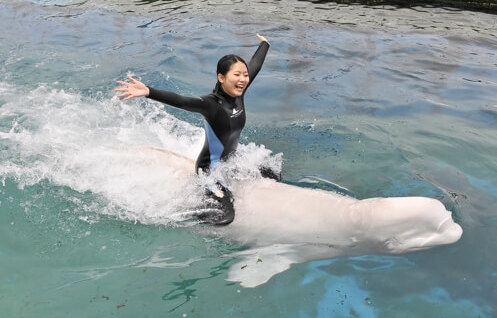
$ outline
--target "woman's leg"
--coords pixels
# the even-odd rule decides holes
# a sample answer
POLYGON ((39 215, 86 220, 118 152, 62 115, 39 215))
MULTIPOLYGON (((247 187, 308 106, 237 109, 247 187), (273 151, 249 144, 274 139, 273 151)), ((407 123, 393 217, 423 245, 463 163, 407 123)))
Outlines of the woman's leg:
POLYGON ((277 181, 281 181, 281 172, 279 173, 277 173, 270 168, 268 167, 262 166, 264 167, 260 167, 259 170, 261 174, 262 177, 273 179, 277 181))
POLYGON ((208 222, 217 225, 226 225, 230 223, 234 220, 235 215, 233 194, 228 188, 217 182, 216 185, 219 191, 214 192, 207 188, 206 192, 207 196, 215 201, 212 207, 217 209, 220 213, 212 213, 207 219, 208 222))
MULTIPOLYGON (((232 192, 227 187, 223 186, 220 182, 216 182, 215 189, 205 188, 205 193, 208 198, 211 199, 202 209, 203 211, 195 216, 198 219, 205 223, 217 225, 225 225, 229 224, 233 221, 235 216, 234 203, 234 198, 232 192)), ((201 172, 209 175, 209 168, 197 168, 197 172, 203 171, 201 172)))

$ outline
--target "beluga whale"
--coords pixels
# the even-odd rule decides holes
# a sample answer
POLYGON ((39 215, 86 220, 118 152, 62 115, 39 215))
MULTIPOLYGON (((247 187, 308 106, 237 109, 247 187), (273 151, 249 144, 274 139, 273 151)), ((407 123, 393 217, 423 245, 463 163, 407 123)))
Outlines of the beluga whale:
MULTIPOLYGON (((227 277, 227 281, 238 282, 244 287, 254 287, 265 283, 273 276, 290 268, 291 264, 338 257, 372 254, 401 254, 428 249, 457 242, 463 233, 461 226, 454 222, 451 214, 439 200, 425 197, 378 197, 359 200, 353 197, 331 191, 301 187, 262 177, 254 180, 239 180, 230 184, 230 189, 234 196, 235 218, 233 222, 224 226, 211 226, 213 232, 224 239, 232 241, 248 248, 226 256, 231 257, 235 256, 239 261, 230 267, 227 277)), ((175 169, 182 180, 187 180, 186 176, 194 174, 194 160, 160 148, 147 147, 143 150, 159 158, 161 164, 175 169)))

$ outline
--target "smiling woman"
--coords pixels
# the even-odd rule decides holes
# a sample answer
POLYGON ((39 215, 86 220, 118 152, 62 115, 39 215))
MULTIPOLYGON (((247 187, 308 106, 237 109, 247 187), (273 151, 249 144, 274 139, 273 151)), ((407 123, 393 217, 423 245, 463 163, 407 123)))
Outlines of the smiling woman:
MULTIPOLYGON (((265 57, 269 48, 269 44, 266 38, 257 34, 260 44, 248 65, 241 57, 234 55, 227 55, 221 58, 217 65, 217 77, 218 81, 212 93, 201 97, 187 97, 168 91, 159 90, 149 87, 133 78, 129 77, 130 82, 118 81, 123 87, 114 90, 121 94, 117 95, 126 100, 136 97, 146 97, 182 109, 202 114, 204 118, 205 136, 204 145, 196 161, 195 170, 209 175, 210 170, 215 169, 218 162, 227 160, 235 151, 239 142, 240 134, 246 123, 244 100, 245 92, 262 67, 265 57)), ((220 224, 230 224, 234 218, 234 199, 229 189, 218 180, 215 189, 208 189, 206 193, 216 201, 216 205, 207 207, 207 211, 196 216, 209 223, 220 224), (212 213, 213 208, 216 213, 212 213)), ((260 171, 269 176, 277 179, 276 174, 269 172, 267 168, 260 171)))

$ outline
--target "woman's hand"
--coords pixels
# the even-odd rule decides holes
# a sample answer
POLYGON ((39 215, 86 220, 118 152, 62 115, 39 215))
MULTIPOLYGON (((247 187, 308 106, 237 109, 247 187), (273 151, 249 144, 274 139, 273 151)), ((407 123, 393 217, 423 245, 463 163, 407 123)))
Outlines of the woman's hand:
POLYGON ((114 90, 120 94, 116 97, 123 98, 124 96, 124 100, 128 100, 132 98, 148 96, 149 94, 149 89, 146 85, 130 76, 127 76, 130 82, 120 81, 116 82, 124 87, 115 88, 114 90))
POLYGON ((261 34, 256 34, 257 38, 262 42, 267 42, 269 44, 268 40, 263 36, 259 35, 261 34))

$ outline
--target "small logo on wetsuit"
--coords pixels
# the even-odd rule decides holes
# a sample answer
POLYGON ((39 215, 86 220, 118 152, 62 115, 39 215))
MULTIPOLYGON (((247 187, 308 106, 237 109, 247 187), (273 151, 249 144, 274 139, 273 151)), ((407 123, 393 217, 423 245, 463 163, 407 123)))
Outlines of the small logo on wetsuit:
POLYGON ((238 109, 234 108, 233 107, 231 118, 237 117, 241 114, 243 113, 243 108, 238 109))

